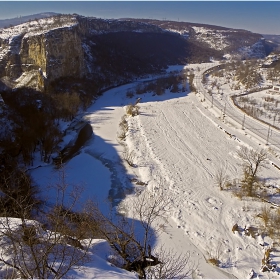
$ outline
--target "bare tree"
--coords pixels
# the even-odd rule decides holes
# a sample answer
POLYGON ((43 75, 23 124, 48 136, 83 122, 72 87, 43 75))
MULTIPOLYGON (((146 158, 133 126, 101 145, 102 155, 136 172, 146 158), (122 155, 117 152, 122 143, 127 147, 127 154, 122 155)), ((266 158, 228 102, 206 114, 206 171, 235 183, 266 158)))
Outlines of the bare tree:
POLYGON ((56 206, 47 211, 46 207, 40 213, 36 220, 27 219, 24 214, 27 206, 21 201, 15 201, 18 205, 18 209, 21 210, 20 218, 14 218, 4 217, 0 219, 0 244, 1 248, 0 261, 2 268, 0 277, 32 278, 63 278, 74 266, 78 267, 84 264, 90 260, 88 253, 92 243, 92 236, 78 235, 82 230, 82 228, 88 228, 86 215, 78 214, 74 215, 74 208, 77 204, 79 198, 80 190, 75 188, 70 194, 68 191, 68 186, 65 181, 65 177, 63 169, 61 169, 61 179, 55 187, 57 192, 56 206))
POLYGON ((225 185, 228 180, 229 179, 227 174, 226 173, 226 169, 222 167, 220 168, 219 168, 215 174, 214 180, 215 178, 215 183, 219 186, 220 190, 223 190, 225 185))
POLYGON ((90 212, 95 214, 92 215, 93 219, 98 219, 93 223, 100 225, 99 229, 105 238, 123 260, 121 267, 129 271, 134 271, 138 273, 140 279, 146 279, 150 277, 180 277, 181 274, 185 276, 192 270, 186 268, 191 267, 188 254, 184 255, 176 255, 174 252, 161 250, 157 251, 152 248, 152 244, 154 239, 160 231, 159 221, 163 220, 166 213, 167 201, 162 193, 156 194, 147 190, 134 198, 133 203, 133 209, 129 208, 125 205, 121 205, 125 211, 130 211, 132 216, 130 219, 122 215, 118 215, 113 219, 109 219, 100 213, 96 206, 91 207, 90 212), (173 263, 176 259, 176 265, 173 263), (172 263, 174 265, 171 270, 172 263), (183 273, 186 269, 188 271, 183 273))
POLYGON ((265 150, 261 149, 260 151, 256 151, 252 149, 248 149, 247 147, 243 146, 242 146, 238 153, 237 153, 239 157, 243 162, 244 169, 253 177, 256 177, 257 173, 261 167, 265 167, 267 159, 267 153, 265 150))
POLYGON ((166 250, 161 246, 160 248, 155 250, 154 254, 161 260, 161 263, 155 266, 151 266, 146 269, 146 273, 147 279, 187 279, 196 268, 196 265, 191 261, 190 256, 190 252, 183 254, 177 254, 172 250, 166 250))
POLYGON ((246 147, 242 147, 237 153, 240 159, 242 160, 243 164, 243 177, 241 181, 241 189, 244 195, 254 197, 257 193, 257 189, 259 189, 262 185, 263 184, 260 180, 257 175, 260 169, 260 168, 265 167, 267 159, 267 152, 262 149, 262 150, 258 151, 252 150, 254 149, 249 149, 246 147))

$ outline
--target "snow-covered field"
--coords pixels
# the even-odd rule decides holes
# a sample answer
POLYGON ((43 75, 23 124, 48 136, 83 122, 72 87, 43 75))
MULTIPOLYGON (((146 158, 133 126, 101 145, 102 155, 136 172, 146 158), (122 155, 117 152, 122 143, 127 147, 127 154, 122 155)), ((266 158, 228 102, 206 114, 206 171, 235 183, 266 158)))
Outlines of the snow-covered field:
MULTIPOLYGON (((191 258, 198 266, 191 276, 195 278, 247 278, 252 269, 259 278, 279 278, 279 269, 274 272, 260 272, 261 264, 265 249, 272 247, 272 240, 266 236, 263 241, 261 234, 257 239, 245 235, 244 227, 254 226, 261 231, 262 222, 256 217, 264 203, 247 198, 240 200, 229 191, 221 191, 215 183, 215 175, 219 168, 225 168, 230 178, 240 178, 242 173, 241 161, 236 154, 242 145, 258 150, 267 147, 229 121, 225 123, 218 118, 219 113, 205 104, 193 93, 166 93, 160 96, 147 93, 141 95, 140 115, 128 118, 129 128, 125 142, 130 151, 134 152, 134 168, 122 163, 123 146, 119 144, 117 137, 120 119, 125 113, 125 105, 135 102, 137 96, 127 99, 126 90, 137 86, 134 83, 106 91, 82 116, 92 125, 94 136, 82 149, 80 153, 66 164, 67 180, 84 186, 83 198, 93 197, 102 205, 109 195, 116 205, 125 202, 128 206, 133 196, 131 178, 135 178, 148 184, 142 190, 148 189, 156 193, 162 191, 168 203, 168 218, 163 231, 153 246, 163 245, 175 249, 178 253, 191 252, 191 258), (216 258, 220 260, 219 268, 207 263, 208 258, 216 258), (241 229, 240 233, 232 233, 232 226, 237 223, 241 229), (236 136, 231 138, 224 130, 236 136)), ((32 170, 33 178, 44 188, 51 180, 55 181, 56 171, 50 165, 32 170)), ((267 178, 267 182, 276 186, 280 186, 279 171, 269 163, 267 168, 261 170, 261 176, 267 178)), ((279 263, 280 257, 278 250, 271 254, 273 263, 279 263)), ((106 278, 115 276, 107 272, 106 278)), ((198 65, 187 65, 195 69, 198 65)), ((269 153, 270 161, 273 155, 269 153)), ((94 273, 94 277, 100 276, 94 273)))

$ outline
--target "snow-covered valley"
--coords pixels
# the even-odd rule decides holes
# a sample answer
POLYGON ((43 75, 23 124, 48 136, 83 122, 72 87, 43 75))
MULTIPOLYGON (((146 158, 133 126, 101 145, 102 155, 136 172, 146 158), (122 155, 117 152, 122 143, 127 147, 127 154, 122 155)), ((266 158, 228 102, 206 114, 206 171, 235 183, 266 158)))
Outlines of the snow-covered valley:
MULTIPOLYGON (((242 163, 237 153, 243 145, 258 151, 262 148, 269 152, 267 168, 261 170, 260 175, 267 183, 279 188, 279 170, 271 165, 272 161, 280 167, 279 160, 274 155, 263 142, 242 130, 234 121, 220 119, 220 113, 206 103, 201 101, 200 97, 193 92, 172 93, 167 90, 162 96, 149 93, 140 94, 140 115, 127 117, 128 127, 125 143, 129 152, 133 153, 133 166, 128 165, 123 159, 124 149, 117 137, 122 116, 126 113, 126 105, 134 103, 137 97, 130 98, 126 96, 127 89, 136 88, 137 82, 109 90, 100 97, 80 116, 91 124, 94 134, 91 140, 81 149, 80 153, 66 164, 67 180, 72 183, 82 184, 84 188, 83 196, 85 200, 90 197, 98 201, 100 205, 105 205, 105 200, 109 199, 129 216, 134 206, 133 201, 135 194, 133 187, 138 195, 144 194, 147 189, 156 195, 162 193, 166 202, 166 214, 168 218, 163 223, 162 230, 153 244, 154 248, 161 245, 173 249, 178 253, 185 253, 189 252, 193 267, 191 278, 246 278, 252 276, 262 278, 279 278, 279 267, 273 272, 260 272, 265 249, 272 248, 273 252, 270 256, 273 264, 279 264, 280 257, 277 245, 270 237, 264 235, 265 230, 262 220, 257 216, 263 208, 271 206, 259 200, 246 197, 242 199, 237 198, 230 189, 220 191, 216 181, 217 170, 223 169, 231 180, 242 178, 242 163), (250 226, 256 228, 257 234, 255 238, 245 235, 246 231, 250 226), (208 262, 209 258, 219 260, 217 267, 208 262), (145 183, 141 186, 134 184, 132 178, 145 183), (239 232, 233 232, 232 228, 237 223, 239 227, 239 232)), ((56 179, 56 171, 51 165, 32 170, 32 176, 42 189, 56 179)), ((106 274, 105 279, 115 275, 106 274)), ((100 278, 100 273, 91 276, 100 278)))

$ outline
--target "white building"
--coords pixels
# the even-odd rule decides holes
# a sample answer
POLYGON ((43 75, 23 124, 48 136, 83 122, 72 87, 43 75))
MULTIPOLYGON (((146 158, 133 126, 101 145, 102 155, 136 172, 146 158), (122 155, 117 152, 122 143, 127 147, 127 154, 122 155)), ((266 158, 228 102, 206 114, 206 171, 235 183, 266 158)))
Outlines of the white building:
POLYGON ((280 94, 280 85, 275 85, 272 87, 273 88, 268 91, 272 93, 276 93, 280 94))

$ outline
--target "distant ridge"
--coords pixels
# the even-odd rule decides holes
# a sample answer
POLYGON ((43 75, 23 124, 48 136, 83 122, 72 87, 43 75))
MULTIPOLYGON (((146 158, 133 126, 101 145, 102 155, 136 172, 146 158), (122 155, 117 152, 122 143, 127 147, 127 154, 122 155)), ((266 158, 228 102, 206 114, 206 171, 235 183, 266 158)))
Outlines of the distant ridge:
POLYGON ((34 15, 20 16, 15 18, 0 20, 0 28, 8 27, 11 25, 13 26, 21 24, 29 21, 30 20, 39 19, 48 17, 58 15, 58 13, 50 12, 43 12, 45 13, 32 14, 34 15))
POLYGON ((263 34, 263 35, 265 39, 273 41, 275 43, 276 43, 280 44, 280 35, 263 34))
POLYGON ((263 34, 263 36, 266 40, 268 43, 269 44, 271 45, 274 52, 280 52, 280 35, 273 35, 267 34, 263 34))

